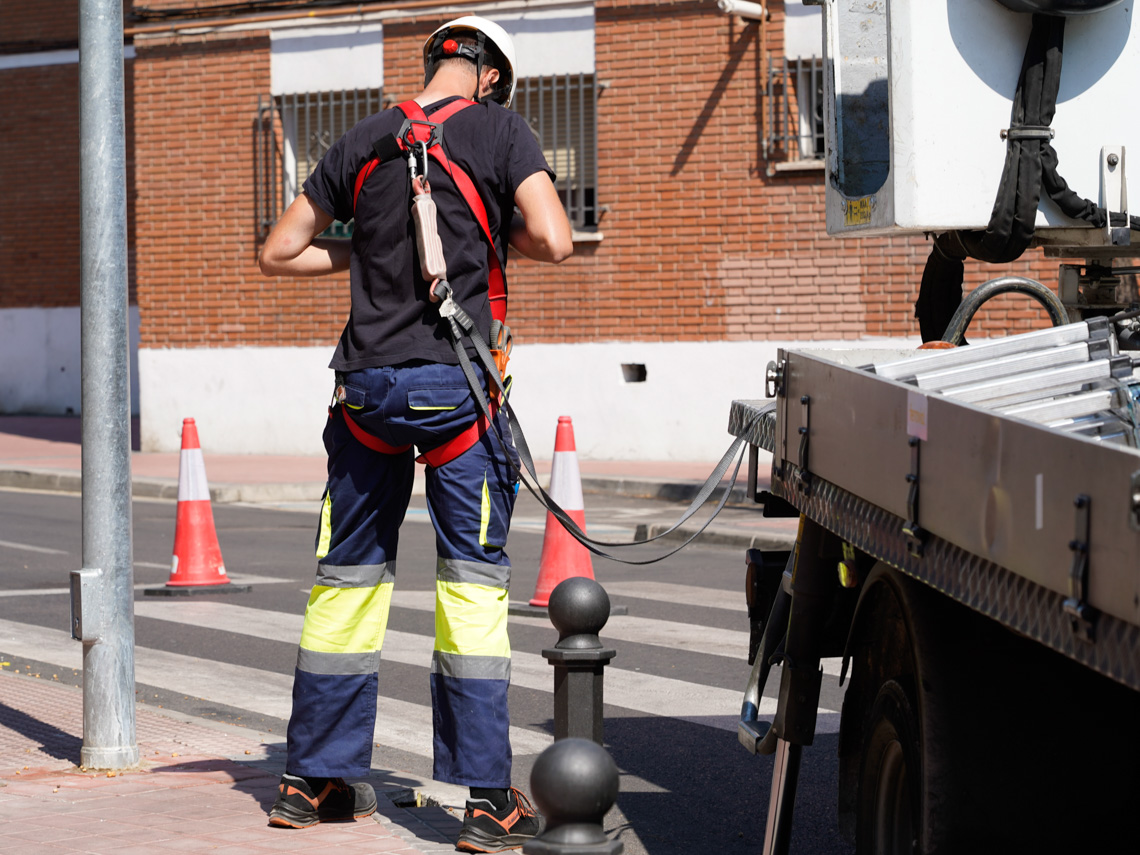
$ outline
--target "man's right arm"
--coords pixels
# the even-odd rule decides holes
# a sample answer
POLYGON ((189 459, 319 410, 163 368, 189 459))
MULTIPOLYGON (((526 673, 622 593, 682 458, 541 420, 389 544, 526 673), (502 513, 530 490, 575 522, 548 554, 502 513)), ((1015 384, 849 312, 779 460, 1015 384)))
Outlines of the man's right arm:
POLYGON ((349 240, 316 237, 332 223, 334 218, 315 204, 306 193, 302 193, 292 203, 273 228, 266 240, 259 256, 259 268, 265 276, 286 276, 301 277, 318 276, 348 270, 351 244, 349 240))
POLYGON ((544 171, 537 171, 525 179, 517 188, 514 200, 521 214, 521 221, 517 216, 511 228, 510 243, 522 255, 535 260, 559 264, 573 253, 573 245, 571 228, 563 206, 548 173, 544 171))

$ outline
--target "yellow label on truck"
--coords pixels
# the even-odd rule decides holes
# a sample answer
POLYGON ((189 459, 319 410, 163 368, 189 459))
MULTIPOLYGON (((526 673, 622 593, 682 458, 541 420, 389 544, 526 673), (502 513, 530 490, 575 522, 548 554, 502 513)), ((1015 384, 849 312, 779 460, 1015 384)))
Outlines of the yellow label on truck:
POLYGON ((845 226, 861 226, 870 224, 875 201, 874 195, 861 198, 845 200, 845 226))

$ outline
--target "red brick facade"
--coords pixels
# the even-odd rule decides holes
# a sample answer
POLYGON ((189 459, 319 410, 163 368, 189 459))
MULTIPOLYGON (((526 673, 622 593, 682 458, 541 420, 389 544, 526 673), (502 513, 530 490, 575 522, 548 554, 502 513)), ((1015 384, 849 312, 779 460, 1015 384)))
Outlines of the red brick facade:
MULTIPOLYGON (((510 268, 512 325, 520 342, 767 340, 916 335, 913 305, 928 247, 922 238, 835 239, 824 234, 822 172, 779 172, 770 177, 762 155, 764 70, 768 51, 782 51, 783 0, 770 0, 771 20, 762 25, 719 14, 714 4, 692 0, 598 0, 595 7, 596 75, 607 84, 598 101, 599 202, 607 207, 599 228, 605 240, 578 244, 573 259, 556 268, 514 259, 510 268)), ((265 29, 236 32, 135 37, 136 58, 128 64, 128 89, 134 92, 131 160, 139 165, 131 177, 133 274, 137 284, 142 347, 327 345, 336 340, 349 304, 344 277, 315 280, 265 280, 257 270, 254 129, 259 95, 269 94, 269 37, 265 29)), ((73 305, 78 302, 78 182, 77 67, 64 65, 3 71, 0 109, 26 133, 0 135, 0 160, 8 174, 37 178, 8 185, 9 200, 0 217, 0 307, 73 305)), ((399 99, 417 94, 422 81, 419 50, 422 39, 442 18, 385 20, 385 97, 399 99)), ((4 44, 75 37, 74 3, 65 14, 47 14, 38 0, 6 0, 0 31, 4 44)), ((1021 297, 997 300, 971 326, 976 337, 1042 326, 1044 313, 1021 297)), ((1033 253, 1013 266, 968 265, 967 287, 1012 270, 1055 284, 1056 263, 1033 253)), ((149 9, 213 4, 146 0, 149 9)))

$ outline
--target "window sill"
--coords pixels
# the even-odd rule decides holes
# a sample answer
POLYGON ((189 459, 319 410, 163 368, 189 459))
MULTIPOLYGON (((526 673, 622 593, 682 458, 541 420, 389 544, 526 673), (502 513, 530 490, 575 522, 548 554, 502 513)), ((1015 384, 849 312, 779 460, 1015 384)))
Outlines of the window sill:
POLYGON ((803 159, 794 161, 780 162, 771 165, 770 169, 772 173, 793 172, 822 171, 826 165, 824 159, 803 159))
POLYGON ((604 234, 600 231, 581 231, 574 229, 572 232, 572 240, 574 244, 583 243, 601 243, 604 239, 604 234))

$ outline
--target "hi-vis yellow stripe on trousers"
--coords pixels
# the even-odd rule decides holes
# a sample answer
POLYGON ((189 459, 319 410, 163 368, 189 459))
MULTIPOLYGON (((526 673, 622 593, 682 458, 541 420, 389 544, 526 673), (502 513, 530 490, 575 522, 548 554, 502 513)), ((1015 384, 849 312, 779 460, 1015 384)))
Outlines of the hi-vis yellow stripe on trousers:
POLYGON ((331 494, 326 488, 320 519, 320 526, 316 553, 315 557, 319 560, 327 556, 330 548, 332 529, 332 499, 331 494))
POLYGON ((504 588, 465 582, 437 580, 436 639, 436 652, 469 656, 510 657, 510 645, 507 630, 508 591, 504 588))
POLYGON ((387 622, 393 583, 387 582, 367 588, 314 586, 307 607, 300 645, 304 649, 325 653, 365 653, 380 650, 387 622))

